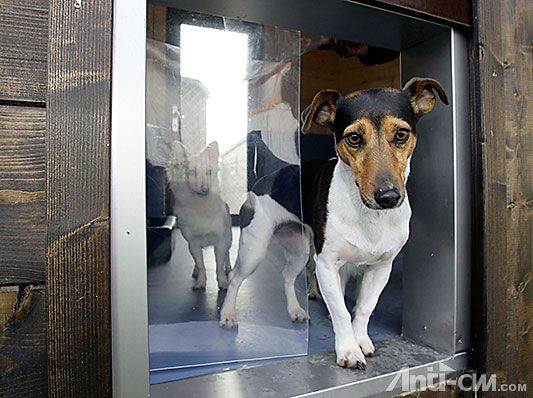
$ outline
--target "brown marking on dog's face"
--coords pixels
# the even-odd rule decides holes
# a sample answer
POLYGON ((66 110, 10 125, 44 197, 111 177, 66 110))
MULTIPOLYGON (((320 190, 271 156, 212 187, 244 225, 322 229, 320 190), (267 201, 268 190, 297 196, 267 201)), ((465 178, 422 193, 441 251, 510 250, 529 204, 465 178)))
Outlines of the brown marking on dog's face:
POLYGON ((400 197, 392 207, 400 205, 405 195, 406 171, 409 159, 413 152, 416 145, 416 137, 410 125, 404 120, 395 116, 385 115, 377 123, 368 117, 363 117, 353 122, 344 129, 343 135, 337 146, 339 157, 351 168, 363 202, 367 207, 378 209, 384 207, 377 202, 375 197, 378 190, 396 189, 399 193, 400 197))
POLYGON ((343 97, 339 95, 334 104, 331 97, 320 98, 307 109, 303 132, 310 128, 310 120, 317 120, 318 110, 327 110, 328 126, 335 135, 338 154, 341 160, 351 168, 356 184, 359 188, 361 199, 366 206, 373 209, 385 209, 400 206, 405 197, 405 188, 408 172, 409 160, 416 146, 416 123, 422 115, 431 111, 436 103, 433 90, 437 91, 443 102, 447 104, 446 94, 438 82, 432 79, 414 78, 405 86, 404 90, 388 89, 374 89, 356 92, 343 97))

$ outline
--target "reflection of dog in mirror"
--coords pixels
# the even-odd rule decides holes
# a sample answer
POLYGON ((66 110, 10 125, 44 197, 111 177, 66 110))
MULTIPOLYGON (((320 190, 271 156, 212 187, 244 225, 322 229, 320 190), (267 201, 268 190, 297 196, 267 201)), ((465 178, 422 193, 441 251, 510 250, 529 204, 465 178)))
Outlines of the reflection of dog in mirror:
POLYGON ((210 144, 197 155, 190 155, 184 145, 177 141, 173 143, 167 170, 169 185, 174 197, 173 211, 177 219, 177 225, 188 244, 189 250, 194 260, 195 264, 193 275, 196 279, 193 289, 206 289, 206 271, 202 251, 204 247, 213 246, 216 260, 216 274, 219 289, 226 289, 228 285, 227 275, 231 269, 229 257, 229 250, 232 243, 231 218, 228 206, 222 199, 220 195, 220 184, 218 178, 218 161, 219 155, 217 142, 210 144))
MULTIPOLYGON (((423 115, 432 111, 436 103, 436 94, 447 105, 446 93, 438 82, 428 78, 412 78, 402 90, 390 89, 373 89, 352 93, 345 96, 334 90, 323 90, 316 94, 310 106, 304 110, 302 131, 308 131, 313 122, 330 130, 334 134, 338 159, 331 160, 314 173, 314 178, 308 178, 309 171, 302 164, 303 221, 312 228, 316 255, 316 273, 321 294, 330 314, 335 334, 335 348, 338 366, 365 368, 365 357, 374 353, 374 346, 367 333, 369 319, 389 278, 393 261, 408 239, 411 211, 405 186, 409 173, 411 156, 417 143, 416 124, 423 115), (344 301, 344 291, 347 278, 342 270, 345 265, 359 268, 363 275, 356 303, 353 323, 344 301)), ((291 181, 286 174, 293 175, 299 171, 288 166, 253 191, 241 210, 241 233, 237 263, 230 276, 230 284, 221 313, 220 326, 231 327, 235 325, 235 304, 237 292, 243 280, 254 271, 266 249, 268 238, 281 224, 297 221, 299 208, 294 204, 300 199, 287 194, 287 186, 291 181)))

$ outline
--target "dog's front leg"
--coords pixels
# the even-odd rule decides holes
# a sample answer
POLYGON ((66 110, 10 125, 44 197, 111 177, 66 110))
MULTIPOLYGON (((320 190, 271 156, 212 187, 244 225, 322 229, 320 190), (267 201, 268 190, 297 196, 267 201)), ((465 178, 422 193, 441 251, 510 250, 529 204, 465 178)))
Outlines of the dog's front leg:
POLYGON ((195 268, 198 271, 197 278, 193 286, 193 290, 200 290, 206 288, 206 271, 203 259, 202 247, 195 244, 189 243, 189 250, 194 260, 195 264, 195 268))
POLYGON ((335 335, 335 347, 337 362, 340 367, 360 368, 364 369, 366 366, 365 358, 355 338, 351 325, 351 316, 344 302, 339 272, 339 268, 342 264, 337 262, 335 256, 326 254, 324 251, 317 257, 316 272, 321 293, 330 314, 335 335))
POLYGON ((216 263, 216 275, 219 289, 223 290, 227 289, 228 285, 228 279, 226 271, 227 265, 229 262, 229 248, 224 245, 220 243, 214 247, 216 263))
POLYGON ((375 350, 374 346, 368 335, 368 325, 370 317, 376 306, 380 295, 388 281, 391 272, 392 262, 388 262, 384 264, 369 266, 365 271, 363 275, 360 289, 355 308, 355 316, 352 324, 354 336, 364 355, 369 356, 373 354, 375 350))

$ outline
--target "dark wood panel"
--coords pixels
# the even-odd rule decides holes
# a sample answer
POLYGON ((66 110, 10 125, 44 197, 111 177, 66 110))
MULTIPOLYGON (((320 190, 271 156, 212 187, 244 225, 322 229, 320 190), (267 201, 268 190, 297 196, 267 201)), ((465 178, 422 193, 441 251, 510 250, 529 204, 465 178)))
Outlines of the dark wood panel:
POLYGON ((47 393, 46 344, 46 302, 44 286, 28 286, 19 288, 18 286, 0 288, 0 397, 19 398, 36 397, 45 397, 47 393))
POLYGON ((504 3, 479 1, 475 3, 475 37, 478 101, 478 139, 481 150, 481 162, 483 170, 483 223, 482 294, 482 325, 476 349, 483 371, 496 374, 499 383, 533 383, 533 363, 531 348, 532 295, 531 284, 531 246, 533 233, 532 220, 533 187, 531 170, 533 118, 529 104, 533 101, 533 88, 531 84, 531 66, 533 62, 531 43, 533 36, 533 3, 528 0, 510 0, 504 3))
POLYGON ((7 190, 24 192, 45 192, 45 148, 46 112, 43 108, 12 106, 0 106, 0 203, 2 203, 2 193, 7 190))
POLYGON ((467 26, 471 25, 471 0, 458 0, 454 1, 444 0, 362 0, 362 2, 380 6, 388 7, 405 12, 415 13, 425 14, 430 17, 445 20, 467 26))
POLYGON ((0 100, 44 102, 46 97, 47 79, 48 15, 48 0, 0 0, 0 100))
MULTIPOLYGON (((44 193, 38 193, 35 197, 35 201, 23 203, 0 203, 0 259, 0 285, 13 284, 25 284, 45 281, 46 276, 45 225, 46 219, 45 210, 44 193)), ((5 198, 0 197, 0 201, 5 198)))
POLYGON ((0 221, 0 281, 0 285, 26 283, 44 282, 46 265, 45 254, 45 226, 46 220, 45 189, 45 137, 46 111, 41 108, 6 106, 0 106, 0 221))
POLYGON ((453 1, 447 0, 426 0, 426 7, 425 12, 438 17, 470 25, 471 23, 471 0, 457 0, 453 1))
POLYGON ((50 0, 49 88, 47 102, 47 215, 48 301, 49 397, 107 397, 111 395, 109 226, 111 53, 112 27, 112 1, 82 2, 79 8, 74 7, 74 3, 60 0, 50 0))

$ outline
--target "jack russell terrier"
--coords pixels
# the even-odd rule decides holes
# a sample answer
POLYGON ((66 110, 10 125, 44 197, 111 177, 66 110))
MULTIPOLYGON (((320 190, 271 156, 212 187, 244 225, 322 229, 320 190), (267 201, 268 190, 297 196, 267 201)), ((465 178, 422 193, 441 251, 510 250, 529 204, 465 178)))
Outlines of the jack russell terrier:
POLYGON ((317 278, 321 294, 330 314, 335 335, 336 362, 340 367, 366 368, 365 356, 371 356, 375 349, 367 330, 370 317, 389 278, 393 261, 408 239, 411 211, 406 190, 406 182, 409 174, 411 157, 416 145, 416 123, 423 115, 432 111, 436 103, 436 92, 444 104, 448 104, 446 93, 438 81, 428 78, 413 78, 401 89, 371 89, 352 93, 345 96, 334 90, 321 90, 302 114, 302 132, 308 131, 313 122, 330 130, 334 134, 338 159, 330 160, 318 170, 309 171, 302 164, 303 225, 301 219, 298 195, 291 194, 299 181, 299 166, 289 166, 259 180, 241 209, 241 231, 237 261, 234 269, 230 274, 230 284, 221 312, 220 326, 229 327, 236 326, 235 305, 237 293, 242 281, 253 272, 265 254, 269 239, 284 225, 301 223, 304 236, 312 236, 314 243, 309 250, 302 249, 283 270, 289 314, 294 321, 303 321, 309 317, 298 303, 294 291, 294 280, 311 256, 315 257, 317 278), (358 268, 362 275, 361 286, 357 297, 353 322, 344 301, 344 290, 347 279, 340 270, 345 266, 358 268))
POLYGON ((167 168, 169 186, 174 198, 173 210, 177 220, 177 225, 188 244, 190 253, 194 260, 195 264, 193 275, 196 280, 193 290, 206 289, 206 271, 204 263, 202 249, 213 245, 215 254, 217 280, 219 289, 226 289, 228 285, 227 275, 231 269, 229 253, 232 242, 232 223, 228 205, 222 199, 220 195, 220 184, 218 178, 218 162, 219 154, 217 142, 210 143, 199 155, 191 156, 183 144, 175 140, 173 144, 167 168))

